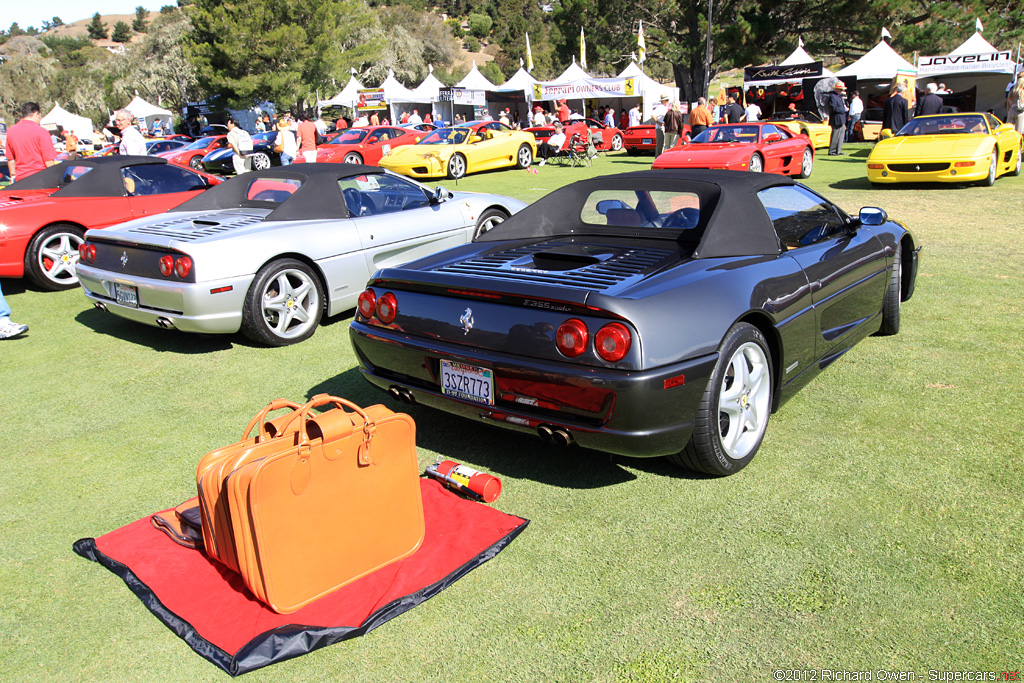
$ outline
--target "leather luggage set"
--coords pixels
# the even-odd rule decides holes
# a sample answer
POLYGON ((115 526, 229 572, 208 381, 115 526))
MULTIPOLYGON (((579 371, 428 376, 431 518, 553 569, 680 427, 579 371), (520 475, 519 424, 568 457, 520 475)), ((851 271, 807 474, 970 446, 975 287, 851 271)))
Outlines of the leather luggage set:
POLYGON ((253 595, 279 613, 290 613, 344 585, 415 552, 424 538, 424 521, 415 444, 415 424, 411 417, 379 405, 362 409, 346 400, 322 394, 303 405, 277 398, 252 419, 239 442, 210 452, 198 463, 197 476, 203 543, 208 556, 240 574, 253 595), (267 422, 269 413, 286 408, 291 412, 267 422), (316 414, 312 410, 333 404, 337 408, 316 414))

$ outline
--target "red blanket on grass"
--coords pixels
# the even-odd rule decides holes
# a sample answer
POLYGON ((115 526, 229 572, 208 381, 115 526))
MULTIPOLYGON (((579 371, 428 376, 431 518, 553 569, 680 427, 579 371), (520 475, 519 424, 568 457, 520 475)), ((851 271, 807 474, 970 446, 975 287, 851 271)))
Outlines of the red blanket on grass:
POLYGON ((201 655, 234 676, 363 634, 433 596, 473 569, 492 558, 524 529, 529 521, 459 497, 433 480, 421 479, 426 532, 423 544, 414 554, 362 578, 293 613, 280 616, 254 598, 245 587, 240 576, 208 558, 202 552, 181 547, 151 525, 149 516, 95 539, 82 539, 73 544, 76 553, 96 561, 118 575, 156 616, 201 655))

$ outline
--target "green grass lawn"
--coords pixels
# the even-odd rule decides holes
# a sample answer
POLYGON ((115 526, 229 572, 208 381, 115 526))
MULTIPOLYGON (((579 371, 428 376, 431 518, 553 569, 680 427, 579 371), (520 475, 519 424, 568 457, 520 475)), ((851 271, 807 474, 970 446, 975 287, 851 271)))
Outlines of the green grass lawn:
MULTIPOLYGON (((413 406, 421 467, 442 456, 497 474, 505 485, 497 507, 533 521, 505 552, 433 599, 367 635, 245 676, 247 681, 771 681, 773 669, 912 670, 924 681, 929 670, 1014 671, 1024 663, 1024 537, 1021 498, 1024 487, 1024 343, 1019 327, 1024 247, 1024 178, 1002 178, 992 187, 871 188, 864 175, 868 145, 849 145, 845 158, 820 155, 809 185, 854 213, 863 205, 880 206, 908 225, 924 248, 915 297, 904 306, 900 335, 861 342, 773 416, 761 452, 740 475, 717 480, 692 476, 660 460, 615 459, 596 452, 548 447, 536 439, 413 406)), ((199 336, 145 327, 94 310, 80 292, 45 293, 9 279, 2 283, 16 320, 32 327, 23 339, 0 342, 6 408, 0 418, 0 681, 214 681, 228 678, 159 623, 112 573, 72 553, 74 540, 106 532, 195 495, 195 464, 205 452, 235 440, 248 419, 274 396, 300 400, 327 391, 365 405, 391 401, 360 379, 348 337, 349 317, 331 319, 308 342, 282 349, 257 348, 239 336, 199 336)), ((459 182, 458 188, 502 192, 530 201, 581 177, 649 168, 651 157, 601 156, 592 169, 544 168, 474 175, 459 182)))

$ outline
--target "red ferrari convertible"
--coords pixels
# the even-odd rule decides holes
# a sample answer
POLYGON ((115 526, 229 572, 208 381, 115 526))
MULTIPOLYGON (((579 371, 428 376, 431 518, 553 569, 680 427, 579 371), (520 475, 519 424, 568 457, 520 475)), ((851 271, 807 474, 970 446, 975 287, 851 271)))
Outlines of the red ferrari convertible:
POLYGON ((689 143, 665 152, 654 160, 653 168, 697 168, 743 170, 791 175, 801 178, 809 177, 813 167, 814 155, 813 144, 807 136, 795 134, 786 129, 767 122, 729 124, 712 126, 698 135, 689 143))
POLYGON ((182 148, 159 153, 155 155, 164 158, 170 162, 182 166, 187 166, 197 170, 202 170, 202 158, 210 152, 227 146, 226 135, 214 135, 200 138, 188 144, 182 148))
MULTIPOLYGON (((586 139, 587 135, 591 135, 595 141, 595 147, 600 151, 620 151, 623 146, 623 133, 618 128, 606 126, 595 119, 589 118, 573 120, 563 128, 568 141, 575 134, 580 134, 586 139)), ((523 129, 527 132, 531 132, 539 143, 544 141, 553 134, 554 126, 540 126, 523 129)))
POLYGON ((159 157, 125 156, 83 158, 54 165, 0 190, 0 277, 27 277, 44 290, 59 290, 75 287, 78 283, 75 267, 79 257, 78 248, 87 229, 108 227, 131 219, 162 213, 195 196, 199 192, 222 182, 217 177, 171 164, 159 157))
MULTIPOLYGON (((382 156, 392 149, 400 146, 417 143, 428 134, 422 131, 394 126, 371 126, 367 127, 347 129, 317 149, 317 162, 329 162, 374 165, 378 165, 382 156)), ((305 160, 300 155, 295 159, 295 163, 301 163, 305 160)))

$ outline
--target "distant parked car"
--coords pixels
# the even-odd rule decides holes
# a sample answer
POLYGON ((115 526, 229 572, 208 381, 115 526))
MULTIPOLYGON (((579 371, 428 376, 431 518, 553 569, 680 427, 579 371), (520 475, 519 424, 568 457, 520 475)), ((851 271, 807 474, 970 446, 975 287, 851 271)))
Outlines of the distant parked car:
POLYGON ((156 155, 165 158, 172 163, 193 168, 201 171, 203 157, 213 150, 222 149, 227 146, 226 136, 220 135, 214 136, 207 136, 194 141, 180 148, 159 153, 156 155))
MULTIPOLYGON (((280 153, 273 149, 277 134, 277 130, 252 134, 253 149, 249 157, 252 170, 264 170, 276 166, 280 166, 280 153)), ((209 173, 219 175, 234 175, 234 168, 232 160, 233 153, 230 147, 225 146, 208 153, 202 160, 203 169, 209 173)))

